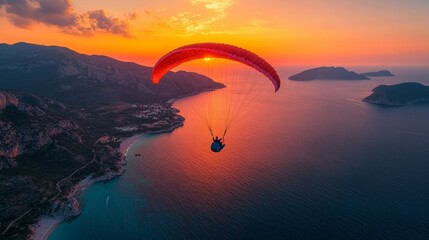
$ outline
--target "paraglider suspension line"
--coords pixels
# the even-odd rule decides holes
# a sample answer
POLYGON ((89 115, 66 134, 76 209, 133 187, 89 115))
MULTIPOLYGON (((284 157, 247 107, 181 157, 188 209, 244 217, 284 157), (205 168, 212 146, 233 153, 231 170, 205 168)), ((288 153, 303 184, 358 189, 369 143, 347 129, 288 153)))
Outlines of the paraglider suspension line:
POLYGON ((225 136, 228 129, 226 128, 223 134, 222 138, 223 140, 225 136))

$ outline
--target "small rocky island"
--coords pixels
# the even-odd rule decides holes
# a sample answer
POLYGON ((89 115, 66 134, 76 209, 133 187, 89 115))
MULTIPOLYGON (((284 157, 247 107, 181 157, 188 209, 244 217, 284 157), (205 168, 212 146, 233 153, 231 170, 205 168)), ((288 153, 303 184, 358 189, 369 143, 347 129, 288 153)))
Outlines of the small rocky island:
POLYGON ((371 79, 366 76, 352 71, 348 71, 348 70, 342 67, 320 67, 316 68, 310 69, 289 77, 289 80, 301 81, 320 80, 366 80, 371 79))
POLYGON ((379 70, 381 71, 371 72, 362 73, 362 75, 369 77, 392 77, 395 75, 390 72, 391 71, 385 70, 379 70))
POLYGON ((124 139, 144 133, 170 131, 183 125, 184 119, 168 100, 177 98, 224 87, 225 86, 197 73, 185 72, 169 72, 166 79, 156 86, 151 83, 150 78, 151 68, 128 62, 123 62, 104 56, 92 56, 81 54, 66 48, 53 46, 43 46, 25 43, 12 44, 0 44, 0 216, 0 239, 29 239, 42 215, 62 219, 79 215, 80 209, 76 196, 82 187, 92 182, 107 180, 124 173, 125 158, 120 146, 124 139))
POLYGON ((425 102, 429 102, 429 87, 416 82, 406 82, 408 83, 403 83, 389 86, 385 85, 378 86, 372 90, 373 93, 369 96, 363 99, 363 101, 374 104, 382 105, 387 106, 402 106, 413 103, 425 102))

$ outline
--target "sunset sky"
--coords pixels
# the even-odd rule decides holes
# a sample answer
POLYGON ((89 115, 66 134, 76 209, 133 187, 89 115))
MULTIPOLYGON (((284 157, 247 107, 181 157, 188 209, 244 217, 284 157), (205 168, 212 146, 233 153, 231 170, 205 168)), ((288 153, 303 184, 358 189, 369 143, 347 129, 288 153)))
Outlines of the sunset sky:
POLYGON ((220 42, 233 44, 247 48, 262 56, 277 66, 296 65, 429 65, 429 0, 361 0, 357 1, 327 0, 305 0, 301 1, 277 0, 90 0, 0 0, 0 42, 13 43, 22 41, 39 44, 65 46, 82 53, 108 55, 122 60, 133 61, 146 65, 153 65, 160 56, 172 49, 185 44, 200 42, 220 42))

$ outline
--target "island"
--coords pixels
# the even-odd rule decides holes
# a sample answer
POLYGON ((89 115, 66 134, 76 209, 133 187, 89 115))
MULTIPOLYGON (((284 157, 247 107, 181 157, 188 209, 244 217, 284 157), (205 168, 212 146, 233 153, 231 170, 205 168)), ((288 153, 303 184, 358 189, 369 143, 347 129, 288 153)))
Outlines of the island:
POLYGON ((289 80, 301 81, 320 80, 366 80, 370 79, 366 76, 346 69, 342 67, 319 67, 317 68, 309 69, 302 72, 289 77, 289 80))
POLYGON ((385 70, 379 70, 381 71, 371 72, 362 73, 360 74, 368 77, 392 77, 395 75, 390 72, 391 71, 385 70))
POLYGON ((394 85, 386 86, 388 85, 380 85, 373 89, 371 95, 363 99, 363 101, 374 104, 388 106, 402 106, 413 103, 429 102, 429 87, 419 83, 415 82, 407 82, 394 85))
POLYGON ((125 171, 125 160, 126 142, 130 143, 144 133, 154 133, 170 131, 184 124, 184 119, 172 105, 170 100, 225 87, 202 75, 190 72, 169 72, 164 80, 157 86, 153 85, 150 80, 151 68, 128 62, 123 62, 104 56, 89 56, 61 47, 19 43, 11 45, 0 43, 0 190, 0 239, 32 239, 35 229, 47 222, 52 225, 60 221, 80 214, 80 208, 76 196, 82 189, 95 182, 108 180, 120 175, 125 171))

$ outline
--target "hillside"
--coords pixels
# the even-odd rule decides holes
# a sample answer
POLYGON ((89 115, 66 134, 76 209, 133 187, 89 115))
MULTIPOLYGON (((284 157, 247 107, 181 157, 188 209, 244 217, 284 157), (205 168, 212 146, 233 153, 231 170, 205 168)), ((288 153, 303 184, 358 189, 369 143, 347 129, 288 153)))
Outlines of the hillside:
POLYGON ((81 54, 66 48, 54 46, 44 46, 25 43, 17 43, 12 45, 0 44, 0 88, 24 91, 70 104, 82 106, 98 104, 135 103, 147 103, 163 101, 173 98, 187 95, 206 90, 225 87, 200 74, 182 71, 178 72, 169 72, 160 84, 155 86, 150 81, 151 68, 128 62, 122 62, 106 56, 87 55, 81 54))

